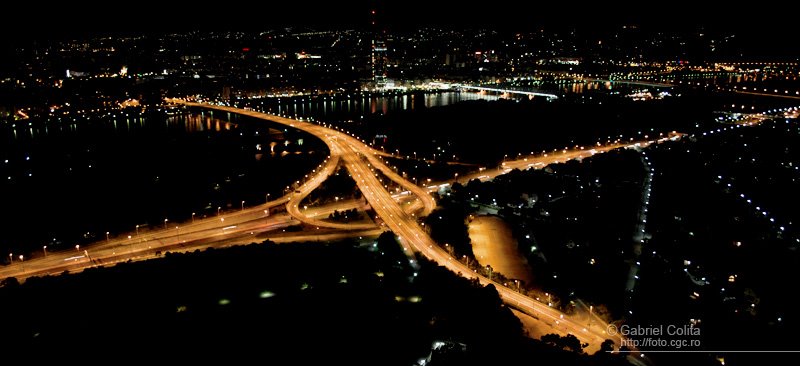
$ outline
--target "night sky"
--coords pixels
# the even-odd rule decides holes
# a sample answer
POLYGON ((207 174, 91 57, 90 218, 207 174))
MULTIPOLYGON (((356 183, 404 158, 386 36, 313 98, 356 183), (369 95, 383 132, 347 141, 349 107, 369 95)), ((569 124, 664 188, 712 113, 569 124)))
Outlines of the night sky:
POLYGON ((675 29, 703 25, 709 27, 742 30, 753 30, 765 27, 784 30, 794 29, 794 35, 798 33, 797 28, 786 23, 791 19, 789 12, 776 8, 764 9, 731 7, 716 3, 687 6, 688 2, 656 3, 640 2, 599 2, 592 4, 558 1, 521 1, 487 2, 482 5, 471 5, 467 2, 413 0, 380 2, 359 0, 351 1, 307 1, 219 2, 220 6, 204 8, 191 6, 191 2, 169 2, 145 0, 133 2, 120 2, 96 8, 72 2, 66 2, 46 7, 34 2, 4 4, 4 11, 11 9, 15 17, 3 17, 2 28, 19 28, 41 34, 54 34, 84 30, 96 31, 198 29, 263 29, 278 25, 302 25, 356 26, 365 24, 370 8, 384 9, 387 23, 395 27, 426 25, 488 26, 510 28, 535 28, 541 25, 584 26, 599 26, 630 23, 646 24, 675 29))
POLYGON ((133 2, 118 2, 98 8, 67 1, 47 7, 35 2, 3 4, 3 13, 7 14, 0 23, 0 44, 8 44, 31 39, 48 39, 109 34, 198 30, 263 30, 289 26, 345 28, 367 28, 370 8, 383 9, 383 23, 392 31, 431 25, 476 28, 486 27, 500 30, 521 31, 540 29, 577 29, 587 32, 603 33, 625 24, 635 24, 646 30, 687 31, 700 30, 711 33, 735 33, 757 48, 772 50, 776 54, 796 54, 795 48, 785 42, 800 34, 788 10, 777 8, 743 8, 720 2, 688 6, 689 2, 625 2, 582 4, 578 2, 508 1, 473 5, 460 1, 411 0, 378 2, 361 0, 351 1, 266 1, 254 3, 239 1, 219 2, 219 6, 196 7, 190 2, 170 2, 145 0, 133 2))

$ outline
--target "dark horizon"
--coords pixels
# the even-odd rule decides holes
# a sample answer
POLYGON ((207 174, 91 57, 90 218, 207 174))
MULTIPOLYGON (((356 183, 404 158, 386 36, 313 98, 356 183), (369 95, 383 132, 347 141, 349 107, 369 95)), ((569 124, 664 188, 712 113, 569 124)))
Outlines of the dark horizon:
POLYGON ((417 0, 399 2, 381 2, 359 0, 343 5, 331 2, 306 2, 271 4, 267 7, 239 6, 204 8, 169 3, 141 2, 134 6, 110 6, 89 10, 76 5, 60 4, 41 9, 32 3, 11 5, 6 8, 15 16, 0 24, 0 30, 6 35, 0 39, 0 49, 7 51, 30 42, 91 38, 99 36, 114 36, 196 31, 263 31, 287 28, 334 29, 369 29, 370 10, 377 9, 384 28, 390 31, 404 31, 427 27, 470 29, 488 29, 503 32, 525 32, 543 30, 551 32, 576 31, 587 39, 608 37, 624 26, 637 26, 643 34, 668 33, 704 33, 712 36, 735 35, 745 51, 743 56, 759 59, 776 57, 793 59, 800 55, 795 48, 786 46, 786 37, 796 33, 789 12, 774 11, 753 17, 748 10, 712 4, 702 4, 691 7, 668 7, 652 10, 628 3, 575 5, 560 3, 531 4, 527 2, 508 3, 504 6, 454 6, 417 0))
POLYGON ((378 2, 358 0, 345 5, 328 2, 311 2, 287 3, 260 8, 234 7, 215 7, 211 9, 175 4, 146 2, 134 7, 114 6, 88 10, 75 5, 59 4, 43 9, 35 8, 34 4, 12 4, 10 13, 17 15, 0 25, 6 33, 13 31, 13 38, 43 38, 69 36, 76 34, 111 34, 123 32, 164 32, 197 30, 244 31, 266 30, 286 27, 347 28, 363 29, 368 27, 370 10, 377 9, 388 28, 400 30, 431 26, 444 26, 466 28, 491 28, 510 31, 528 31, 542 28, 594 30, 604 31, 626 25, 634 25, 660 31, 687 31, 702 29, 713 32, 731 32, 755 34, 778 34, 793 30, 788 12, 766 13, 752 19, 746 17, 753 15, 746 10, 703 4, 687 8, 669 7, 653 10, 625 4, 592 4, 576 6, 559 3, 530 5, 527 1, 500 7, 473 6, 457 7, 417 0, 373 5, 378 2))

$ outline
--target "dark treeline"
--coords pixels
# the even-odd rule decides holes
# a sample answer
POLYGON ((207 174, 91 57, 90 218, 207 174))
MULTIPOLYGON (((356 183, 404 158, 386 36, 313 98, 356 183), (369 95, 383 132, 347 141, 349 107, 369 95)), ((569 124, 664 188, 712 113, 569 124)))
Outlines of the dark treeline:
POLYGON ((8 279, 0 290, 0 312, 7 315, 0 333, 3 347, 24 356, 32 362, 58 360, 68 355, 79 355, 83 363, 101 363, 108 356, 137 360, 157 357, 162 361, 195 362, 223 356, 229 365, 256 360, 297 364, 356 364, 409 365, 431 354, 431 345, 438 340, 451 346, 432 354, 432 364, 444 365, 485 364, 535 358, 568 364, 610 364, 618 358, 603 354, 588 357, 569 350, 574 341, 548 338, 549 345, 525 338, 519 321, 500 301, 495 289, 480 287, 422 259, 419 270, 412 269, 390 232, 365 249, 348 242, 329 245, 315 243, 284 245, 264 244, 184 254, 168 254, 162 259, 88 270, 79 274, 28 279, 22 286, 8 279))
POLYGON ((357 199, 362 197, 360 190, 357 188, 356 183, 350 176, 348 171, 341 165, 334 173, 317 188, 313 191, 304 199, 304 203, 312 205, 321 205, 336 202, 340 200, 355 198, 357 199))
POLYGON ((633 258, 633 237, 638 211, 642 203, 644 168, 638 153, 631 150, 616 150, 578 161, 550 165, 544 170, 513 171, 486 182, 472 180, 466 185, 454 184, 451 192, 439 198, 439 207, 425 220, 432 236, 439 242, 452 244, 459 258, 463 255, 473 256, 467 230, 469 216, 493 211, 511 225, 519 247, 519 252, 531 265, 536 283, 525 285, 530 289, 547 291, 562 299, 560 305, 564 311, 571 311, 569 300, 574 300, 575 296, 608 309, 612 318, 618 318, 622 316, 625 281, 629 266, 626 262, 633 258))

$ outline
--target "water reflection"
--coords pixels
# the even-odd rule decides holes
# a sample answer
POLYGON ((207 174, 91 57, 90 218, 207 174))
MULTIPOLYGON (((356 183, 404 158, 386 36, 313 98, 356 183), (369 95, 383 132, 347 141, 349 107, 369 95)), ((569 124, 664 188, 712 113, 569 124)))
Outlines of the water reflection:
POLYGON ((589 91, 606 90, 610 90, 614 89, 614 83, 606 81, 607 82, 590 81, 592 82, 576 82, 568 84, 560 90, 566 93, 582 94, 589 91))
POLYGON ((276 113, 302 117, 311 117, 323 119, 357 119, 374 114, 387 114, 397 111, 404 111, 451 105, 462 101, 477 100, 498 100, 502 96, 469 92, 443 92, 441 93, 411 93, 380 95, 368 95, 364 94, 339 96, 311 96, 288 98, 275 98, 261 101, 260 105, 265 109, 276 113))

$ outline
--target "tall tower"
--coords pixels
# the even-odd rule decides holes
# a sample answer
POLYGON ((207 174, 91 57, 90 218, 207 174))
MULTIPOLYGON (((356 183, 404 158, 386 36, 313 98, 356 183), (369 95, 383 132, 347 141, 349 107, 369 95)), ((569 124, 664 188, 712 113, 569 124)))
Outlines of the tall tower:
POLYGON ((371 43, 370 65, 372 82, 376 88, 382 88, 386 86, 387 72, 387 48, 385 40, 386 31, 382 26, 378 19, 379 17, 378 10, 374 8, 370 11, 371 31, 372 38, 371 43))

